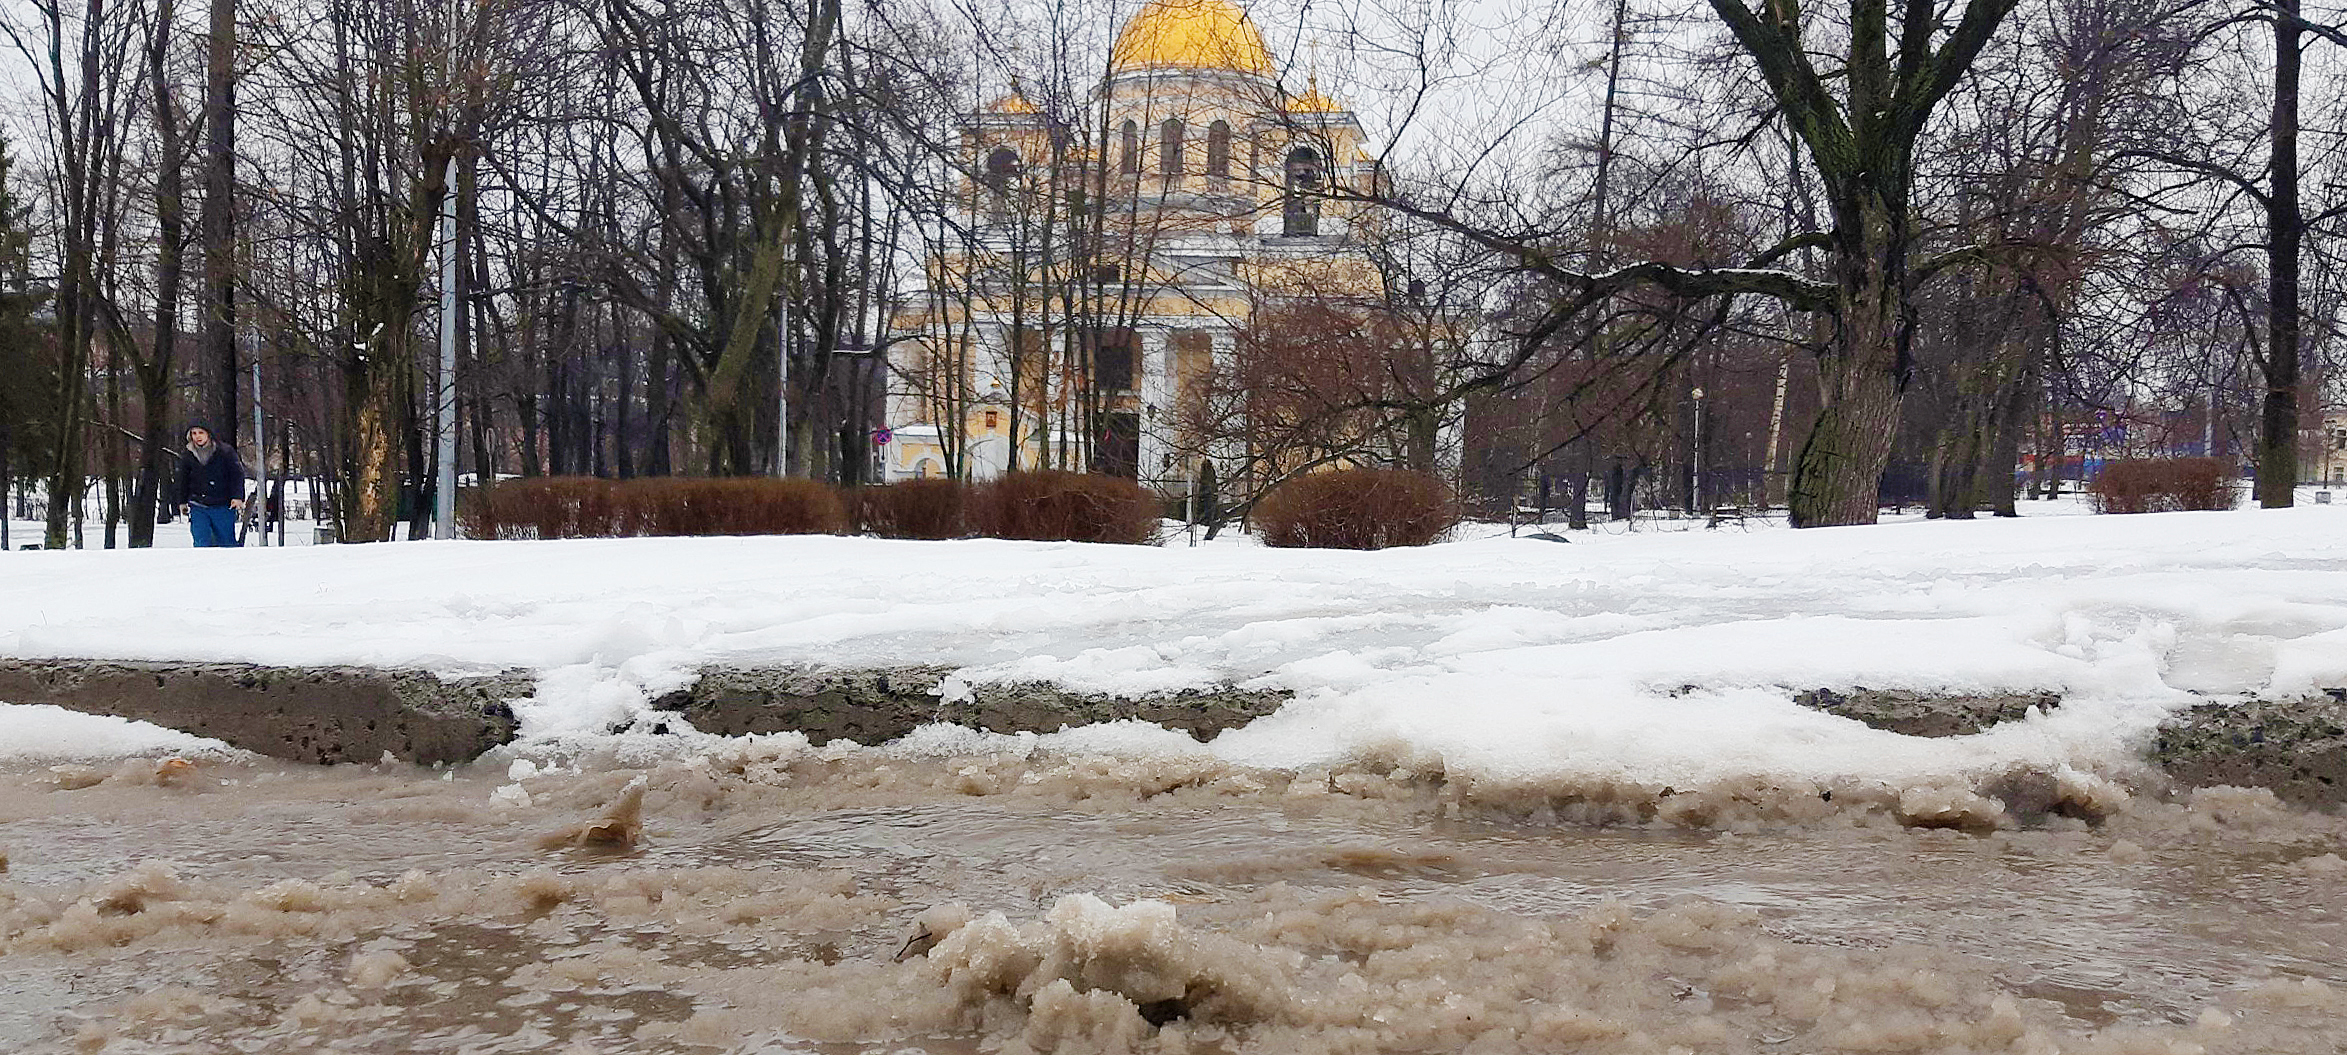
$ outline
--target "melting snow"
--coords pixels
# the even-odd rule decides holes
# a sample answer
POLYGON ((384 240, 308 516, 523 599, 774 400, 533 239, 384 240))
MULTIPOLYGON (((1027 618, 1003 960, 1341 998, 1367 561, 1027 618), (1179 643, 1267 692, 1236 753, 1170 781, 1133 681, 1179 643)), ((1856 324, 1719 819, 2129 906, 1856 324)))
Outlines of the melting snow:
MULTIPOLYGON (((1209 754, 1252 765, 1303 767, 1371 754, 1501 781, 1569 773, 1662 783, 1759 776, 1912 781, 2013 765, 2091 764, 2121 755, 2192 693, 2293 696, 2347 684, 2347 507, 2288 510, 1890 524, 1871 528, 1575 534, 1572 545, 1502 537, 1379 553, 806 537, 428 543, 236 551, 45 552, 0 559, 0 656, 416 667, 452 676, 519 667, 539 672, 538 695, 517 707, 527 737, 592 735, 709 666, 806 664, 830 667, 941 665, 957 669, 950 684, 1047 680, 1092 693, 1139 694, 1224 683, 1295 690, 1287 709, 1204 745, 1134 722, 1040 738, 1063 751, 1209 754), (2064 707, 1975 736, 1926 741, 1892 735, 1790 703, 1793 691, 1860 686, 1957 694, 2061 693, 2064 707)), ((0 706, 0 754, 103 753, 120 728, 43 709, 0 706)))

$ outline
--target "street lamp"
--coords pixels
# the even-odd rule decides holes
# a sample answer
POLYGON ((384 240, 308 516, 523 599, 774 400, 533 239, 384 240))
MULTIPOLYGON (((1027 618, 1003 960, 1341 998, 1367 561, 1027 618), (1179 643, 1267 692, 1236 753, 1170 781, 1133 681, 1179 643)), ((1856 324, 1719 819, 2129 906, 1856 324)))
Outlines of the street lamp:
MULTIPOLYGON (((437 463, 432 538, 445 540, 455 538, 456 412, 455 362, 458 331, 457 259, 460 249, 457 239, 457 162, 453 153, 446 161, 440 220, 440 246, 441 250, 440 355, 435 398, 436 415, 435 458, 437 463)), ((487 481, 475 481, 478 487, 487 481)))
POLYGON ((1703 508, 1702 493, 1702 438, 1704 389, 1695 386, 1692 390, 1694 406, 1692 466, 1693 476, 1691 483, 1691 512, 1701 513, 1703 508))

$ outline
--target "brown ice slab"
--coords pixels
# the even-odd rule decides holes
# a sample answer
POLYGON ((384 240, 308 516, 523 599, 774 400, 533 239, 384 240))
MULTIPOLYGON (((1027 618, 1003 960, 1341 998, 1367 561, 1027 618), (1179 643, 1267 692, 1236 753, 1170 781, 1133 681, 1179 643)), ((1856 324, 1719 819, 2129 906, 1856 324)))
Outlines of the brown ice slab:
MULTIPOLYGON (((461 763, 515 739, 518 727, 508 701, 531 696, 535 678, 523 670, 447 680, 428 672, 348 666, 280 667, 214 662, 142 662, 0 659, 0 700, 131 718, 218 739, 254 753, 305 763, 373 762, 386 754, 414 764, 461 763)), ((701 731, 724 735, 796 731, 819 744, 841 739, 877 745, 937 721, 1000 733, 1041 732, 1116 720, 1140 720, 1206 738, 1274 712, 1292 697, 1287 691, 1217 686, 1135 698, 1103 696, 1038 683, 978 685, 948 701, 938 691, 951 668, 928 666, 852 669, 771 666, 705 668, 693 684, 654 701, 655 709, 677 714, 701 731)), ((2144 747, 2145 759, 2181 786, 2237 785, 2269 788, 2286 801, 2318 808, 2347 805, 2347 691, 2334 689, 2300 700, 2213 702, 2177 712, 2144 747)), ((1796 693, 1795 701, 1907 736, 1963 736, 2061 704, 2056 695, 1976 697, 1862 689, 1796 693)))
POLYGON ((1042 683, 975 685, 964 697, 947 702, 938 692, 949 668, 912 666, 869 671, 796 667, 708 669, 692 685, 655 701, 656 708, 681 712, 696 730, 727 735, 797 731, 819 744, 840 738, 873 745, 902 736, 925 724, 943 722, 999 733, 1050 732, 1066 727, 1129 719, 1149 722, 1205 738, 1272 713, 1292 697, 1286 690, 1255 690, 1221 686, 1131 698, 1084 693, 1042 683))
POLYGON ((2061 704, 2059 693, 1966 696, 1858 687, 1839 691, 1822 687, 1794 695, 1796 704, 1860 721, 1872 727, 1911 736, 1940 737, 1974 734, 2003 722, 2023 719, 2032 707, 2050 711, 2061 704))
MULTIPOLYGON (((2309 696, 2291 699, 2213 700, 2182 709, 2166 719, 2143 749, 2144 759, 2180 787, 2235 786, 2268 788, 2284 801, 2311 808, 2336 808, 2347 804, 2347 689, 2329 688, 2309 696)), ((1966 735, 2025 717, 2032 708, 2050 711, 2062 705, 2059 694, 1973 696, 1856 688, 1843 690, 1816 689, 1794 695, 1796 703, 1904 735, 1932 737, 1966 735)))
POLYGON ((2182 785, 2199 786, 2226 784, 2267 787, 2283 800, 2310 807, 2347 806, 2347 690, 2330 689, 2317 696, 2292 700, 2254 700, 2200 704, 2177 714, 2164 723, 2149 753, 2150 760, 2182 785))
MULTIPOLYGON (((0 702, 56 705, 76 711, 135 719, 214 738, 257 754, 306 763, 374 762, 386 754, 417 764, 465 762, 516 738, 517 724, 508 701, 532 695, 535 677, 522 670, 475 678, 443 679, 428 672, 348 666, 276 667, 239 663, 0 659, 0 702)), ((714 668, 702 671, 693 685, 653 701, 656 709, 678 714, 700 731, 725 735, 797 731, 819 744, 840 738, 873 745, 900 737, 927 723, 946 722, 994 732, 1039 732, 1120 719, 1138 719, 1205 737, 1273 712, 1291 696, 1285 691, 1218 687, 1132 698, 1086 694, 1044 684, 985 685, 950 703, 937 694, 948 668, 912 666, 886 669, 714 668)))
POLYGON ((136 719, 224 741, 237 748, 282 759, 311 763, 374 762, 387 753, 403 761, 424 764, 467 761, 514 738, 517 724, 507 700, 531 695, 533 680, 523 673, 446 681, 428 672, 345 666, 275 667, 236 663, 0 659, 0 702, 48 704, 82 712, 136 719))

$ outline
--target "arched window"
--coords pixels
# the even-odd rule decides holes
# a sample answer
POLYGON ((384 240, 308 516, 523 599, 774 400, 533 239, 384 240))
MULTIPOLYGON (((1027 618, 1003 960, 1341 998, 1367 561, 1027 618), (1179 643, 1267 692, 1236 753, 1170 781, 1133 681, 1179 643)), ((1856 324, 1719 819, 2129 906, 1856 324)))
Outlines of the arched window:
POLYGON ((1183 122, 1177 118, 1168 118, 1160 125, 1160 174, 1177 179, 1184 171, 1183 153, 1185 130, 1183 122))
POLYGON ((984 167, 984 178, 989 187, 999 193, 1005 191, 1010 183, 1021 171, 1020 159, 1015 151, 1008 147, 996 147, 987 157, 984 167))
POLYGON ((988 221, 998 225, 1009 220, 1009 192, 1013 182, 1020 172, 1020 160, 1016 152, 1008 147, 997 147, 987 154, 980 179, 989 193, 985 205, 988 221))
POLYGON ((1323 175, 1322 159, 1316 151, 1308 147, 1299 147, 1290 151, 1285 160, 1285 194, 1283 202, 1283 236, 1317 236, 1318 200, 1314 193, 1321 188, 1323 175))
POLYGON ((1138 175, 1140 171, 1140 153, 1137 123, 1128 119, 1121 125, 1119 171, 1126 175, 1138 175))
POLYGON ((1206 175, 1211 178, 1226 179, 1230 173, 1230 125, 1225 121, 1217 120, 1210 125, 1207 138, 1206 157, 1206 175))

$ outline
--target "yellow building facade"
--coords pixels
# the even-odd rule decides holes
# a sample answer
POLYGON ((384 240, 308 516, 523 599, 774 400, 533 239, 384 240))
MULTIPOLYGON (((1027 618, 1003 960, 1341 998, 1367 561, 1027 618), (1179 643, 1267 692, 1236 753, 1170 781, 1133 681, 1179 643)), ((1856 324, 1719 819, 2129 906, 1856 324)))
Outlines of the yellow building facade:
POLYGON ((1117 34, 1105 77, 1073 113, 1049 113, 1016 87, 964 121, 957 232, 929 256, 922 296, 906 299, 894 313, 888 441, 881 450, 888 480, 948 475, 981 480, 1011 468, 1060 467, 1117 473, 1177 494, 1210 458, 1227 474, 1241 455, 1230 438, 1234 408, 1215 405, 1218 377, 1229 376, 1247 318, 1269 296, 1382 296, 1379 277, 1360 247, 1374 232, 1374 216, 1347 197, 1379 179, 1355 115, 1313 83, 1289 87, 1256 25, 1230 0, 1150 0, 1117 34))

